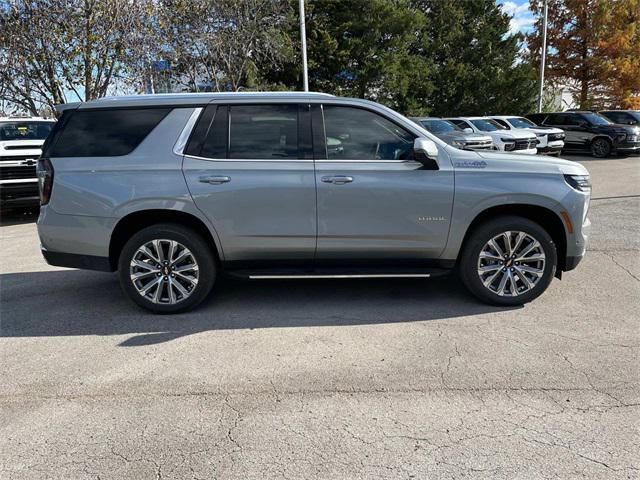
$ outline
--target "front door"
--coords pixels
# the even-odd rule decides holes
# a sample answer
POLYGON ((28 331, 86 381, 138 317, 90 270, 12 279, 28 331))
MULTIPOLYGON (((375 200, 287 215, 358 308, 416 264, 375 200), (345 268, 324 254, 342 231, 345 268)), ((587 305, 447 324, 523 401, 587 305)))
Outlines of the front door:
POLYGON ((414 135, 389 119, 371 110, 349 106, 325 105, 314 112, 313 119, 316 168, 318 231, 317 260, 355 260, 370 261, 421 260, 438 258, 446 244, 451 217, 454 187, 454 174, 446 153, 440 152, 444 157, 439 170, 428 170, 413 158, 414 135), (317 157, 318 130, 322 131, 323 120, 325 133, 320 140, 324 140, 327 150, 317 157))
POLYGON ((209 219, 218 233, 226 261, 239 265, 242 261, 251 261, 250 266, 256 266, 262 259, 264 263, 311 264, 314 256, 316 243, 316 196, 313 159, 310 144, 310 128, 309 105, 285 104, 251 104, 211 105, 206 108, 195 128, 185 152, 183 169, 188 186, 196 205, 209 219), (306 122, 305 129, 299 126, 306 122))

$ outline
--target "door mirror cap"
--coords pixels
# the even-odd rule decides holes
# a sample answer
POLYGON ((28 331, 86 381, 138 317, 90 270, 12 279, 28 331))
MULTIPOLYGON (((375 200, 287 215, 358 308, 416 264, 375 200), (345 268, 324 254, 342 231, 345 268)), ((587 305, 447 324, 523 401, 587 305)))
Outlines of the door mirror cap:
POLYGON ((424 165, 426 169, 439 170, 438 159, 438 148, 435 142, 428 138, 423 137, 419 137, 414 140, 414 155, 416 160, 424 165))
POLYGON ((473 133, 473 129, 469 127, 465 127, 464 129, 463 127, 463 132, 468 133, 473 133))

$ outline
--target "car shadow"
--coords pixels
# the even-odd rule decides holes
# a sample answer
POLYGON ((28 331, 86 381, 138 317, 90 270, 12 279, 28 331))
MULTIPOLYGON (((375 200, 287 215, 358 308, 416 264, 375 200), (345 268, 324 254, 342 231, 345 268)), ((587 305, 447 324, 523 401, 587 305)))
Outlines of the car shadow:
POLYGON ((132 304, 121 291, 115 275, 81 270, 59 270, 43 272, 15 273, 0 275, 0 337, 30 337, 96 335, 133 335, 120 346, 140 346, 160 343, 196 333, 213 330, 367 325, 437 320, 482 314, 506 309, 482 304, 469 295, 454 275, 428 279, 356 280, 244 281, 225 278, 218 282, 209 298, 194 311, 175 315, 153 315, 132 304))
POLYGON ((39 210, 38 206, 33 208, 7 209, 0 210, 0 226, 6 226, 17 225, 36 222, 39 214, 39 210))

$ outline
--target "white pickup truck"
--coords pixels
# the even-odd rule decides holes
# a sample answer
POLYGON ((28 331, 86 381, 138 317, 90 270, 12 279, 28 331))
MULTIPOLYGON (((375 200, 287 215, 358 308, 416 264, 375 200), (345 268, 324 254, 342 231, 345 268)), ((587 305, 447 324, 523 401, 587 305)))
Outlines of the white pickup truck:
POLYGON ((35 206, 39 204, 39 198, 36 171, 36 167, 43 143, 56 121, 38 117, 0 117, 0 208, 35 206))

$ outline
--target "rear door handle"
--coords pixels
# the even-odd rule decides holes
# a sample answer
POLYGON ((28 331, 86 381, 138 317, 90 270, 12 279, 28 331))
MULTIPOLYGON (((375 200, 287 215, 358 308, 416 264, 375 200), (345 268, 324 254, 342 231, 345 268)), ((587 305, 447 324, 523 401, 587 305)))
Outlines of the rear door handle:
POLYGON ((338 185, 342 185, 344 184, 353 182, 354 178, 350 176, 326 176, 321 178, 321 181, 325 183, 330 183, 338 185))
POLYGON ((202 183, 206 183, 216 185, 230 182, 231 181, 231 177, 227 176, 207 176, 203 177, 200 177, 199 181, 202 183))

